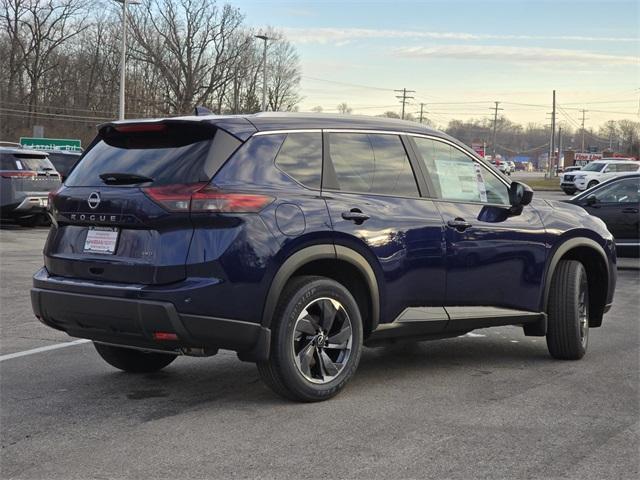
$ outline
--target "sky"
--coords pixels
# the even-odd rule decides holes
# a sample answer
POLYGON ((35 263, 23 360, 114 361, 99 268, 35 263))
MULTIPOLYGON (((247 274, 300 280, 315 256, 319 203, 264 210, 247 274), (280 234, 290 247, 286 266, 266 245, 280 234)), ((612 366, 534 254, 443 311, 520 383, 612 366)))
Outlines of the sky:
POLYGON ((300 54, 302 73, 300 110, 305 112, 319 105, 327 112, 335 111, 339 103, 345 102, 358 114, 376 115, 390 110, 400 112, 397 89, 415 90, 406 112, 417 113, 422 102, 425 115, 438 126, 444 126, 450 119, 492 118, 494 102, 499 100, 499 113, 518 123, 548 124, 551 110, 552 90, 556 90, 559 121, 574 128, 580 126, 584 108, 586 128, 595 128, 607 120, 626 119, 640 121, 640 13, 638 1, 551 1, 515 0, 507 1, 347 0, 341 1, 231 0, 245 15, 247 24, 258 29, 269 26, 282 30, 300 54))

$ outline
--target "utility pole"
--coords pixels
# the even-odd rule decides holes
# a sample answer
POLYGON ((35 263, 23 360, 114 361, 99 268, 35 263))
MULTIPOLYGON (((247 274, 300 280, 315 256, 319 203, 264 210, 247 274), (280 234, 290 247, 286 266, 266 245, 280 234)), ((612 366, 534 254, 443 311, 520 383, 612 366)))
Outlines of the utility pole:
POLYGON ((562 154, 562 126, 558 126, 558 158, 557 163, 558 161, 558 168, 560 165, 560 161, 562 154))
POLYGON ((261 111, 266 111, 266 102, 267 80, 267 43, 270 38, 265 35, 257 35, 253 36, 264 41, 263 60, 263 77, 262 100, 262 104, 261 111))
POLYGON ((122 36, 121 55, 120 74, 119 97, 119 119, 121 120, 125 119, 125 92, 126 70, 126 60, 127 38, 127 23, 128 5, 136 5, 141 2, 138 0, 116 0, 117 2, 122 3, 122 36))
POLYGON ((555 132, 556 110, 556 92, 557 91, 553 90, 553 102, 552 100, 553 105, 551 117, 551 138, 550 147, 549 164, 548 168, 549 172, 549 178, 551 178, 553 171, 553 156, 555 153, 555 132))
POLYGON ((419 121, 422 125, 423 122, 424 115, 424 106, 427 104, 423 103, 420 103, 419 121))
POLYGON ((500 102, 497 101, 493 103, 495 103, 494 112, 493 132, 492 139, 492 160, 496 161, 495 160, 496 154, 496 137, 497 119, 498 111, 503 109, 499 107, 500 102))
POLYGON ((588 110, 583 109, 582 112, 582 122, 581 126, 582 132, 582 144, 581 151, 584 152, 585 150, 585 115, 587 111, 588 110))
POLYGON ((415 91, 411 90, 406 90, 408 89, 404 88, 401 90, 393 90, 396 92, 400 92, 403 94, 395 97, 401 99, 402 107, 402 112, 401 117, 404 121, 405 115, 405 106, 408 99, 412 99, 415 97, 411 96, 407 96, 407 93, 415 93, 415 91))

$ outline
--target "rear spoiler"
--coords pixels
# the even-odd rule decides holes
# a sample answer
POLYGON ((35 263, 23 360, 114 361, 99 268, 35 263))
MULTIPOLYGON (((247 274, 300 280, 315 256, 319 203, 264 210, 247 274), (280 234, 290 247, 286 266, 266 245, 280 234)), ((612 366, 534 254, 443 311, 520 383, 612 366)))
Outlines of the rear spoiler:
POLYGON ((124 133, 128 130, 141 132, 146 131, 160 131, 164 126, 177 125, 191 125, 211 129, 212 135, 217 128, 223 130, 243 142, 257 131, 253 124, 245 118, 238 116, 223 116, 210 115, 206 116, 200 116, 182 117, 163 119, 140 119, 134 120, 114 121, 101 124, 98 127, 98 132, 100 136, 108 135, 110 131, 120 131, 124 133))

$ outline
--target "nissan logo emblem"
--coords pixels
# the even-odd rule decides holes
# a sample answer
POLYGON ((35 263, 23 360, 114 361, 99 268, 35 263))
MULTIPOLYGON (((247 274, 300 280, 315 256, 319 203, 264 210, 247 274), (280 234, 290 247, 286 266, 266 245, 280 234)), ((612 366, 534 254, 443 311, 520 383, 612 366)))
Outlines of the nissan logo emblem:
POLYGON ((92 209, 96 209, 99 205, 101 201, 100 196, 98 192, 92 192, 89 196, 87 200, 88 206, 92 209))

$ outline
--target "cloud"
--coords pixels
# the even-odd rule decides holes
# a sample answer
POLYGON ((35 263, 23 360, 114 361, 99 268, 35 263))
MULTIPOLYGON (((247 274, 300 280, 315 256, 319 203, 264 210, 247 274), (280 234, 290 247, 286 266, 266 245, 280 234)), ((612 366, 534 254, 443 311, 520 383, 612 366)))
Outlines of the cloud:
POLYGON ((633 56, 613 55, 578 50, 547 48, 500 46, 490 45, 442 45, 444 46, 420 47, 404 47, 393 50, 395 54, 403 57, 420 58, 439 58, 473 60, 492 60, 531 63, 552 63, 577 64, 590 66, 619 65, 639 65, 639 59, 633 56))
POLYGON ((440 32, 382 29, 350 28, 331 28, 327 27, 313 28, 289 28, 282 29, 288 38, 299 43, 311 43, 343 45, 350 41, 361 39, 406 39, 410 38, 422 39, 468 41, 497 40, 544 40, 598 42, 617 42, 621 43, 638 42, 636 37, 608 37, 586 36, 561 36, 523 35, 499 34, 478 34, 462 32, 440 32))

